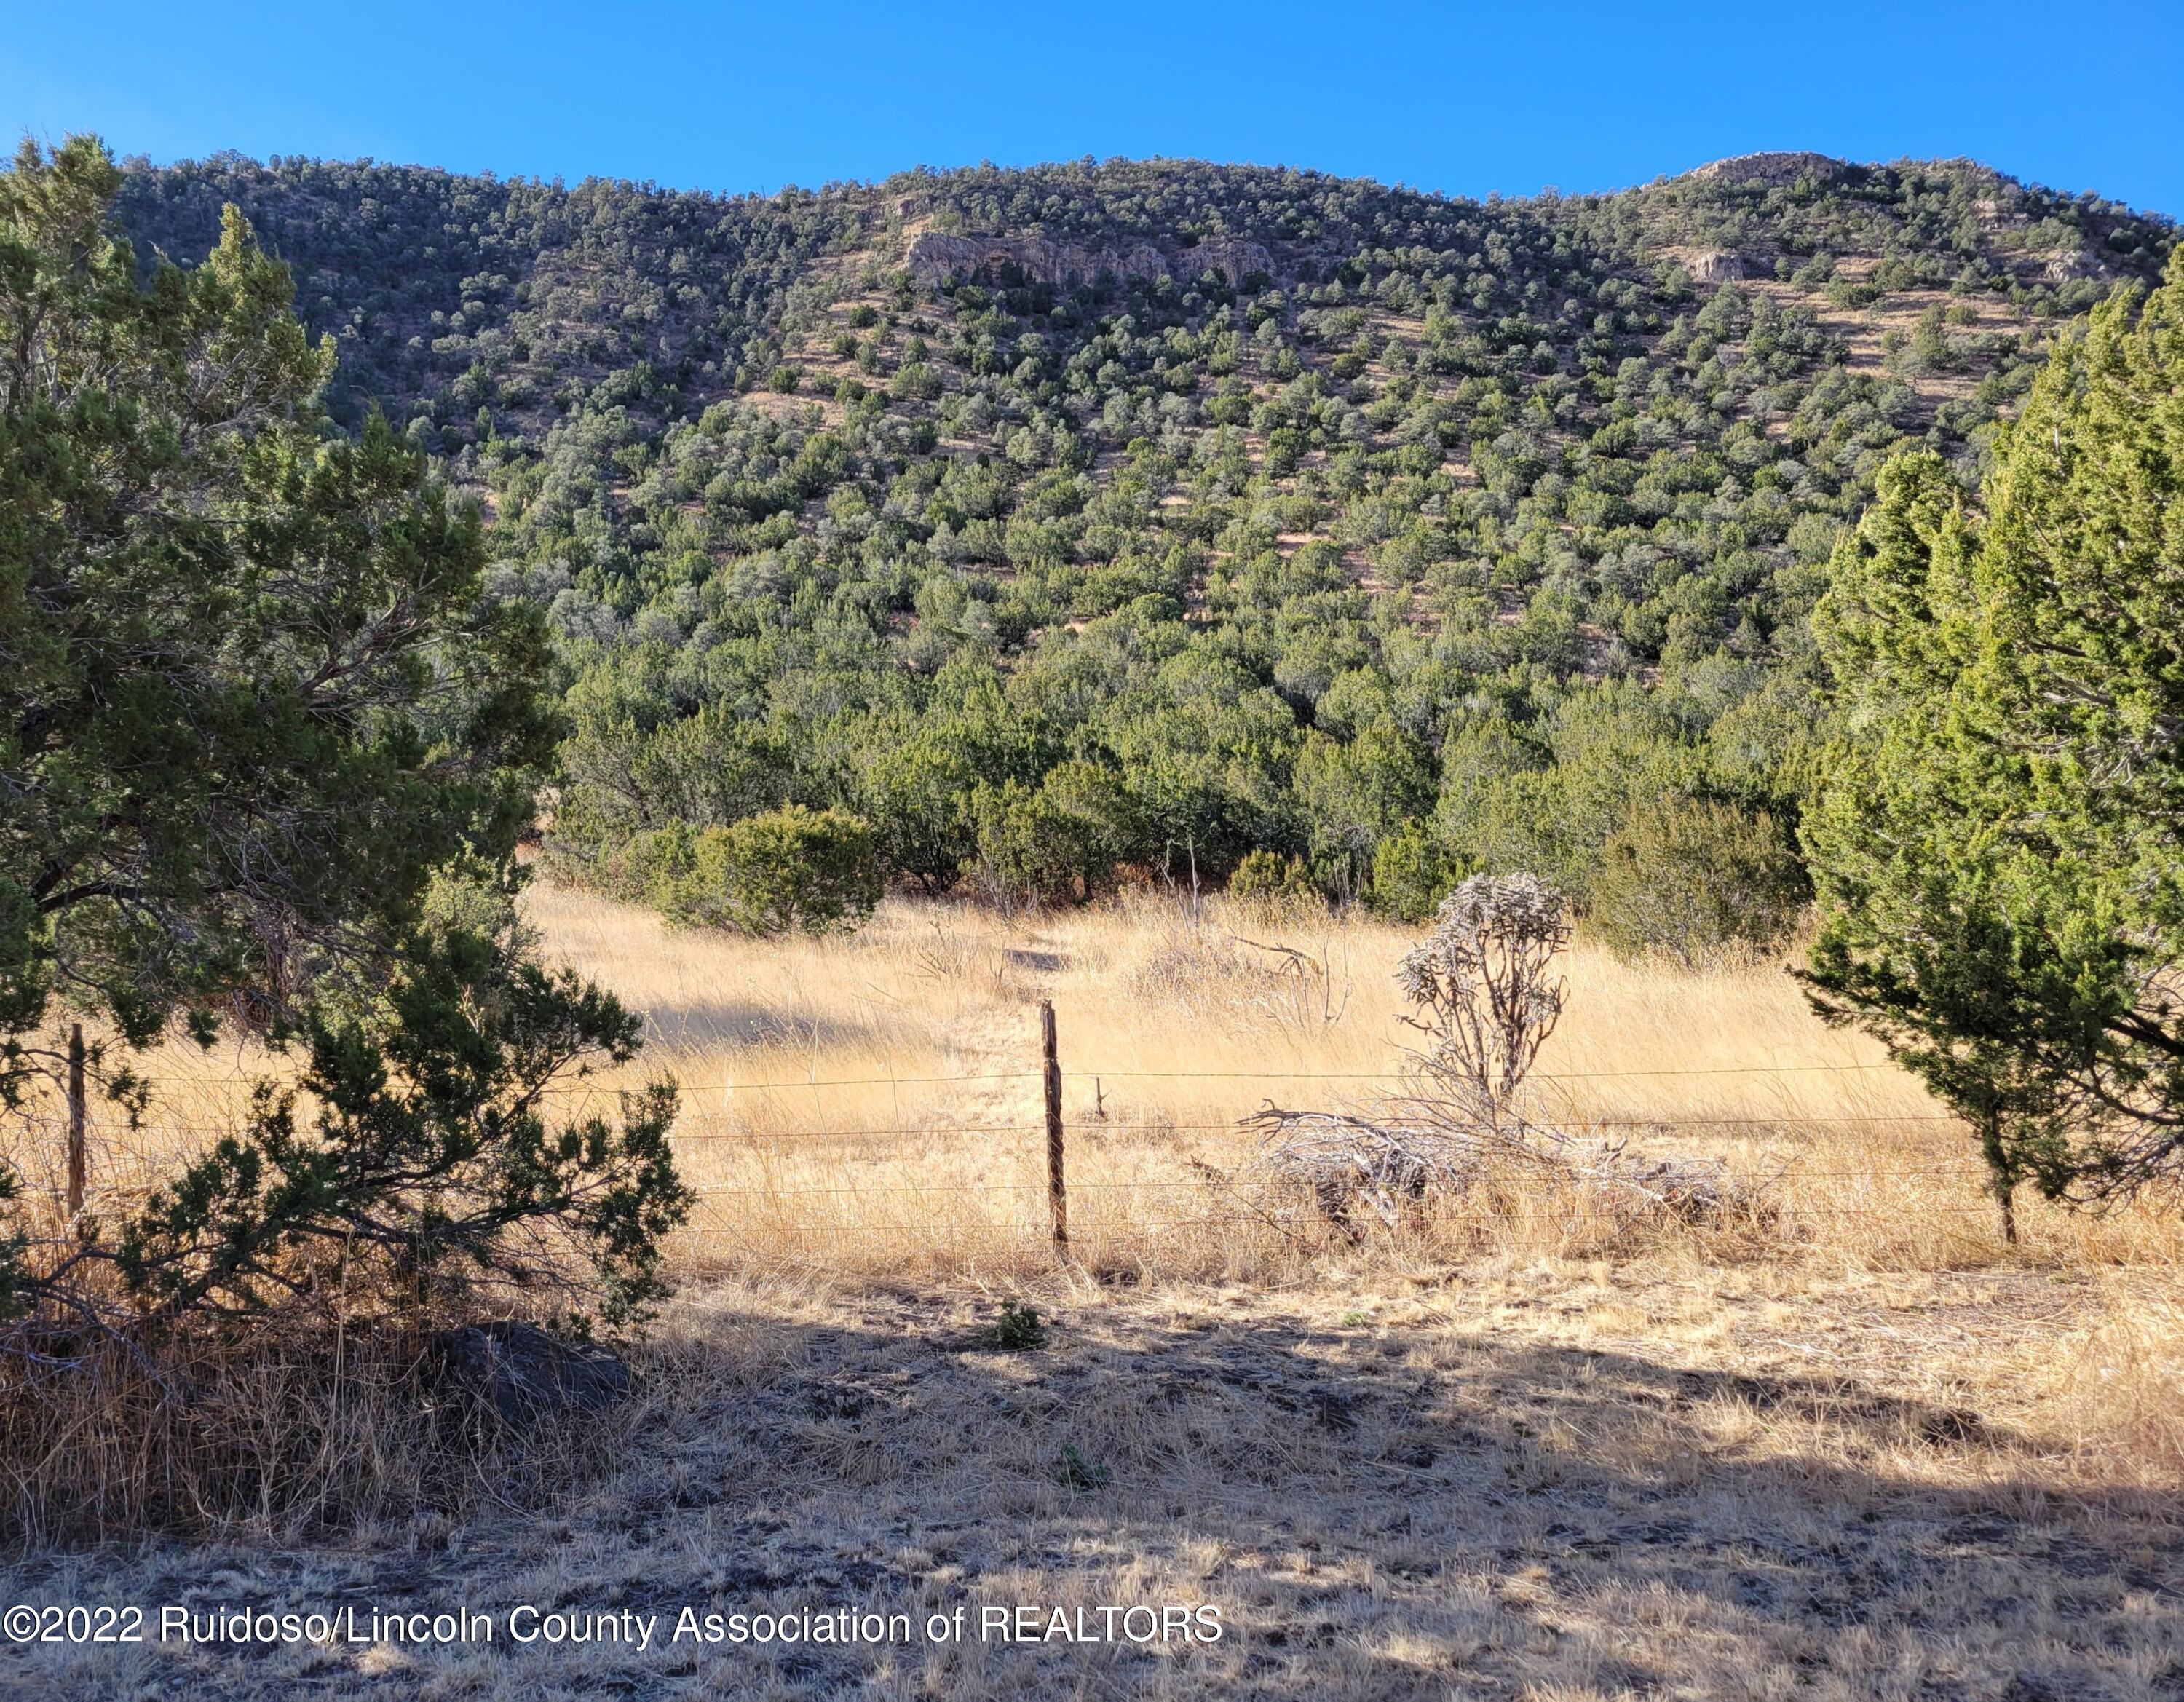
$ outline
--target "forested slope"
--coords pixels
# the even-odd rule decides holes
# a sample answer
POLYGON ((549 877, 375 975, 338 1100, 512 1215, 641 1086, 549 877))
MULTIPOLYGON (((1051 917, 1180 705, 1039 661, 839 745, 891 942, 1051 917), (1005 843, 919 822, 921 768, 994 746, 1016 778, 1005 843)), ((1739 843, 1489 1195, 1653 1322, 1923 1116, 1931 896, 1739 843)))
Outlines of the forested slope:
POLYGON ((574 188, 387 166, 234 159, 131 171, 125 217, 142 251, 201 257, 231 200, 294 270, 299 311, 341 344, 334 411, 354 421, 370 398, 443 454, 497 515, 500 593, 550 602, 561 635, 571 733, 549 837, 568 868, 687 910, 727 826, 794 804, 826 811, 895 878, 1062 897, 1138 869, 1220 879, 1256 850, 1295 858, 1323 890, 1407 911, 1462 870, 1526 865, 1641 928, 1680 893, 1718 890, 1768 926, 1801 882, 1788 847, 1812 747, 1814 685, 1806 620, 1827 554, 1891 450, 1921 440, 1951 457, 1967 483, 2053 336, 2119 282, 2156 278, 2176 236, 2169 221, 2027 186, 1964 161, 1857 167, 1811 155, 1762 155, 1611 196, 1470 203, 1307 173, 1164 161, 970 170, 735 199, 594 181, 574 188))

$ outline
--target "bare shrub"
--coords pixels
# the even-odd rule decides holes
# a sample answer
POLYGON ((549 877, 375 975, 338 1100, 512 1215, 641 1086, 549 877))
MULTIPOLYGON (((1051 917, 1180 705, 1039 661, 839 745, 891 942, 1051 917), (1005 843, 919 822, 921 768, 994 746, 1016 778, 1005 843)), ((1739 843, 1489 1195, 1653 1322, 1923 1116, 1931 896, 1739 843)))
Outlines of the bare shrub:
POLYGON ((1469 878, 1442 904, 1427 936, 1399 961, 1396 980, 1412 1011, 1404 1020, 1427 1036, 1412 1092, 1384 1098, 1368 1115, 1267 1107, 1244 1123, 1259 1136, 1266 1173, 1279 1184, 1306 1192, 1328 1221, 1355 1239, 1361 1206, 1392 1229, 1430 1197, 1468 1197, 1487 1183, 1571 1188, 1618 1210, 1690 1222, 1712 1221, 1741 1199, 1741 1190, 1718 1160, 1641 1157, 1620 1141, 1589 1141, 1553 1126, 1526 1087, 1527 1077, 1563 1012, 1568 987, 1557 964, 1571 937, 1564 898, 1552 885, 1524 874, 1469 878))
POLYGON ((1316 920, 1321 937, 1312 946, 1298 946, 1276 937, 1263 941, 1232 932, 1209 917, 1172 909, 1159 923, 1156 947, 1139 965, 1131 980, 1134 989, 1201 1021, 1226 1028, 1267 1026, 1306 1032, 1339 1021, 1348 1003, 1351 980, 1323 906, 1314 917, 1304 910, 1290 913, 1291 920, 1316 920))
POLYGON ((1563 1015, 1568 985, 1555 966, 1571 937, 1564 899, 1559 890, 1534 876, 1522 874, 1507 877, 1476 876, 1466 881, 1442 904, 1429 932, 1397 965, 1397 984, 1417 1014, 1407 1020, 1429 1037, 1419 1060, 1437 1098, 1484 1131, 1500 1131, 1515 1116, 1518 1091, 1563 1015))
POLYGON ((918 971, 928 978, 942 982, 967 978, 982 954, 981 943, 968 931, 956 924, 956 912, 935 909, 927 919, 929 938, 922 935, 914 956, 918 971))

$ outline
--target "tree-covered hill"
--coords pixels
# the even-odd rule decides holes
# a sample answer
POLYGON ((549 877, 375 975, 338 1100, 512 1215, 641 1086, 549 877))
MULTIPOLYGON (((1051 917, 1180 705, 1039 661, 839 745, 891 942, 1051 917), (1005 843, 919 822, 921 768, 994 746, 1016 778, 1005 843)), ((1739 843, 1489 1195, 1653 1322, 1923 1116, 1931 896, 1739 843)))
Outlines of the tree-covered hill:
POLYGON ((707 887, 754 879, 765 847, 860 836, 889 877, 1049 895, 1087 891, 1131 868, 1276 876, 1292 855, 1323 889, 1404 911, 1458 871, 1519 865, 1555 874, 1631 936, 1687 938, 1785 908, 1801 877, 1786 848, 1804 788, 1814 685, 1807 622, 1823 563, 1891 449, 1923 441, 1975 483, 1986 446, 2060 330, 2119 283, 2157 278, 2176 236, 2170 221, 2023 185, 1965 161, 1858 166, 1811 155, 1759 155, 1614 195, 1474 203, 1306 172, 1162 161, 929 173, 755 198, 459 176, 414 168, 229 158, 131 174, 124 214, 141 251, 201 257, 231 201, 293 269, 299 313, 340 343, 333 410, 354 421, 370 397, 479 490, 497 520, 499 593, 551 603, 572 720, 552 842, 570 868, 699 915, 707 887))

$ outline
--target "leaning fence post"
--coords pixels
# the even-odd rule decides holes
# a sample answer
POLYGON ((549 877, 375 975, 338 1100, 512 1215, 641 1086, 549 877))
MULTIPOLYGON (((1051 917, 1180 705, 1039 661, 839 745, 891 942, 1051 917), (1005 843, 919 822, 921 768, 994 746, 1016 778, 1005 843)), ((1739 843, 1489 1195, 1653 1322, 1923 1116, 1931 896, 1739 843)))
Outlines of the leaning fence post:
POLYGON ((86 1178, 86 1110, 85 1085, 86 1051, 81 1023, 72 1025, 69 1043, 67 1093, 68 1115, 67 1184, 67 1209, 71 1223, 79 1220, 84 1208, 86 1178))
POLYGON ((1040 1006, 1044 1066, 1049 1198, 1052 1239, 1058 1254, 1066 1258, 1069 1251, 1064 1165, 1064 1139, 1061 1103, 1061 1084, 1055 1014, 1051 999, 1042 999, 1040 1006))

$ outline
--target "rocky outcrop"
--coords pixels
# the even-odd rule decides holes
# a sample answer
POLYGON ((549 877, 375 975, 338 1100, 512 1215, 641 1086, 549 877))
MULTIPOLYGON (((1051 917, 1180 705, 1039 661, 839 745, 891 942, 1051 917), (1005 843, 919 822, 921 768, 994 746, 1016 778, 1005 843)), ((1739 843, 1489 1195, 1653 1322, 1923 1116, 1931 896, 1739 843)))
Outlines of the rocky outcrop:
POLYGON ((1787 186, 1808 175, 1821 181, 1831 179, 1847 170, 1846 161, 1812 152, 1764 152, 1724 159, 1696 168, 1686 175, 1694 180, 1731 185, 1755 184, 1770 187, 1787 186))
POLYGON ((1240 286, 1245 279, 1256 272, 1272 277, 1277 267, 1268 251, 1257 242, 1247 240, 1218 238, 1205 242, 1180 255, 1173 268, 1176 276, 1195 277, 1214 273, 1223 277, 1232 287, 1240 286))
POLYGON ((1693 279, 1699 283, 1717 283, 1740 279, 1748 275, 1746 262, 1734 252, 1724 250, 1708 250, 1696 253, 1691 256, 1688 269, 1693 279))
POLYGON ((1000 283, 1019 279, 1061 288, 1093 281, 1104 272, 1119 278, 1173 278, 1185 283, 1212 272, 1235 287, 1254 271, 1272 274, 1274 264, 1264 247, 1248 240, 1214 239, 1173 255, 1149 242, 1089 248, 1037 237, 947 234, 928 231, 913 238, 906 254, 906 266, 916 282, 931 288, 949 279, 1000 283))
POLYGON ((2064 251, 2051 256, 2042 267, 2042 276, 2049 282, 2064 282, 2082 278, 2107 279, 2114 275, 2113 270, 2088 249, 2064 251))

